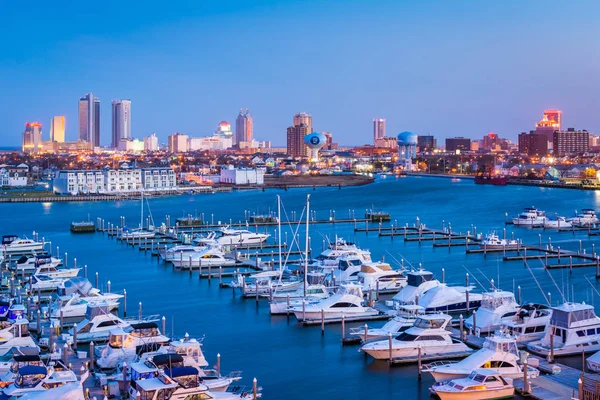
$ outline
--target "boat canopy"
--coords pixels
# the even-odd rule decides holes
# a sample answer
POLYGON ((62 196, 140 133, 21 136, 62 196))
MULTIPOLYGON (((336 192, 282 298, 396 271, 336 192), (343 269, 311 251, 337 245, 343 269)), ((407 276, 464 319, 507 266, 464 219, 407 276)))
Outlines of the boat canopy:
POLYGON ((45 376, 47 372, 46 367, 40 366, 35 366, 30 365, 19 368, 18 372, 21 376, 30 375, 43 375, 45 376))
POLYGON ((15 235, 3 235, 2 238, 2 245, 7 245, 11 243, 19 237, 15 235))
POLYGON ((175 378, 185 376, 198 376, 198 371, 199 370, 194 367, 187 366, 183 367, 175 367, 171 369, 165 369, 164 371, 166 375, 172 378, 175 378))
POLYGON ((407 273, 407 285, 409 286, 418 287, 421 283, 433 280, 434 279, 433 274, 432 272, 426 271, 416 271, 412 272, 407 273))
POLYGON ((108 304, 105 302, 101 302, 97 303, 92 303, 87 305, 86 313, 85 318, 89 321, 90 321, 95 317, 99 315, 109 315, 110 313, 109 314, 108 304))
POLYGON ((14 354, 13 359, 15 362, 34 362, 39 361, 41 360, 39 355, 15 355, 14 354))
MULTIPOLYGON (((174 353, 168 353, 166 354, 159 354, 152 357, 152 361, 157 367, 160 366, 166 365, 183 363, 183 358, 180 354, 174 353)), ((197 371, 196 369, 196 373, 197 375, 197 371)))
POLYGON ((593 308, 587 308, 571 310, 566 310, 559 308, 554 308, 553 311, 550 323, 552 325, 563 328, 570 328, 572 324, 576 322, 588 320, 596 318, 593 308))
POLYGON ((93 288, 91 282, 87 278, 79 277, 75 277, 77 278, 72 278, 63 282, 63 288, 59 288, 59 294, 63 296, 65 295, 69 295, 74 293, 78 293, 82 295, 82 296, 86 296, 93 288))
POLYGON ((157 324, 154 322, 143 322, 141 323, 137 323, 131 324, 131 327, 135 330, 149 329, 158 328, 157 324))

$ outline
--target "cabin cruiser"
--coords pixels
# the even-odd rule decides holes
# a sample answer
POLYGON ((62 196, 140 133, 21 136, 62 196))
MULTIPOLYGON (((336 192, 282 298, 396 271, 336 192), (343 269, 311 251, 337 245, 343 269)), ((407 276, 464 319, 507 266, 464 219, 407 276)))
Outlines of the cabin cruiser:
POLYGON ((586 364, 589 370, 594 371, 592 372, 599 373, 600 371, 600 352, 597 352, 592 355, 586 359, 586 364))
POLYGON ((37 266, 33 272, 34 276, 42 275, 47 276, 54 279, 64 279, 77 277, 78 274, 81 268, 65 268, 59 267, 52 265, 46 264, 37 266))
POLYGON ((258 245, 266 241, 270 235, 268 234, 263 234, 256 232, 252 232, 248 230, 232 229, 228 227, 219 229, 217 236, 214 239, 218 245, 222 245, 239 246, 258 245))
MULTIPOLYGON (((523 377, 523 369, 520 363, 520 356, 516 341, 508 335, 495 336, 493 335, 486 339, 481 349, 461 361, 455 362, 436 362, 425 365, 422 370, 431 373, 434 379, 438 382, 467 377, 473 370, 481 368, 488 368, 505 377, 512 378, 518 378, 523 377)), ((528 365, 527 373, 530 378, 534 378, 539 376, 539 370, 528 365)))
POLYGON ((391 354, 391 358, 408 357, 417 357, 420 349, 422 356, 447 356, 458 353, 463 354, 470 351, 466 345, 450 336, 450 331, 447 330, 448 326, 451 321, 451 316, 444 314, 427 314, 418 316, 413 326, 403 332, 392 340, 391 353, 390 350, 389 339, 371 342, 362 346, 361 351, 365 352, 376 359, 389 359, 391 354))
POLYGON ((468 377, 456 379, 449 381, 436 383, 429 391, 438 396, 442 400, 450 400, 454 399, 467 400, 497 399, 504 398, 512 398, 515 390, 511 378, 506 378, 492 369, 477 369, 471 373, 468 377))
POLYGON ((19 369, 26 366, 43 366, 39 353, 35 354, 13 354, 12 360, 9 363, 10 365, 8 369, 4 371, 0 376, 0 388, 3 388, 14 382, 19 369))
POLYGON ((350 333, 351 335, 360 337, 363 343, 375 340, 381 340, 387 338, 389 334, 396 335, 413 326, 417 318, 425 312, 424 308, 422 306, 414 305, 401 305, 398 309, 397 314, 380 328, 367 327, 366 334, 364 327, 351 328, 350 333))
POLYGON ((145 230, 140 228, 132 229, 126 227, 120 232, 119 239, 125 240, 146 239, 150 239, 154 238, 156 234, 154 230, 145 230))
MULTIPOLYGON (((82 383, 78 382, 67 383, 60 386, 39 392, 27 393, 19 397, 20 400, 54 400, 58 399, 63 400, 89 400, 84 394, 82 383)), ((82 379, 83 380, 87 379, 87 372, 82 379)))
MULTIPOLYGON (((150 322, 153 321, 134 321, 124 320, 117 316, 110 313, 105 305, 101 304, 89 304, 86 313, 85 319, 76 325, 77 342, 105 341, 109 338, 111 330, 118 328, 125 330, 132 330, 135 323, 150 322)), ((74 327, 69 330, 70 335, 74 335, 74 327)))
POLYGON ((372 261, 370 251, 360 249, 354 244, 344 244, 346 245, 335 246, 324 250, 314 261, 310 266, 334 269, 337 267, 341 258, 346 257, 351 257, 360 260, 360 264, 370 262, 372 261))
POLYGON ((206 250, 207 246, 191 245, 176 245, 176 246, 169 248, 165 251, 163 250, 159 250, 159 253, 165 262, 171 262, 174 260, 178 260, 182 261, 185 260, 189 260, 189 256, 202 251, 206 250))
POLYGON ((515 249, 519 247, 521 243, 517 240, 511 239, 500 239, 494 231, 493 233, 486 235, 485 239, 480 242, 479 246, 483 249, 515 249))
POLYGON ((314 265, 318 271, 322 271, 322 273, 331 275, 332 279, 335 283, 348 282, 356 282, 358 279, 358 275, 361 271, 362 264, 366 262, 364 257, 357 255, 345 255, 337 259, 337 268, 330 264, 320 265, 314 265))
POLYGON ((420 269, 421 270, 411 271, 406 273, 407 281, 407 285, 400 290, 393 298, 393 301, 402 304, 415 304, 423 294, 432 289, 441 285, 439 281, 435 279, 432 272, 427 271, 420 269))
POLYGON ((80 318, 84 318, 88 307, 88 305, 104 305, 109 312, 119 309, 119 300, 124 296, 116 294, 103 295, 83 297, 76 293, 69 296, 57 296, 52 302, 50 307, 44 307, 43 310, 47 312, 50 311, 50 317, 55 319, 60 318, 62 312, 63 318, 75 319, 80 318))
POLYGON ((544 336, 541 340, 528 343, 527 348, 530 352, 546 357, 550 352, 552 338, 553 352, 555 356, 559 356, 575 354, 579 354, 583 351, 588 352, 596 351, 600 350, 600 318, 595 314, 593 306, 582 303, 565 303, 556 307, 552 307, 552 315, 544 336))
POLYGON ((44 243, 35 241, 31 239, 25 238, 20 238, 15 235, 4 235, 2 237, 1 248, 2 252, 6 255, 22 253, 44 252, 44 243))
POLYGON ((490 292, 486 292, 482 294, 481 306, 474 312, 475 318, 472 315, 465 320, 465 326, 481 332, 492 332, 504 325, 506 322, 511 321, 521 308, 516 301, 513 293, 497 289, 490 292), (473 326, 474 319, 477 326, 473 326))
POLYGON ((200 251, 188 254, 186 258, 175 259, 171 260, 174 268, 179 269, 190 269, 188 268, 197 269, 203 267, 228 267, 236 265, 238 262, 236 259, 227 257, 225 255, 218 247, 207 247, 200 251))
POLYGON ((273 292, 279 292, 280 294, 284 292, 294 292, 303 286, 304 282, 296 275, 287 276, 283 279, 284 271, 264 271, 252 275, 246 278, 241 275, 238 275, 238 281, 237 285, 241 287, 244 297, 252 297, 257 295, 262 296, 268 296, 273 292))
POLYGON ((379 315, 378 311, 370 307, 363 306, 363 293, 360 285, 349 283, 345 284, 341 284, 337 292, 331 296, 314 303, 306 303, 299 306, 292 307, 291 310, 299 321, 314 320, 320 320, 323 312, 324 320, 333 319, 339 319, 343 316, 349 319, 379 315))
POLYGON ((30 277, 32 283, 27 285, 33 290, 36 291, 56 291, 62 284, 65 278, 55 278, 45 275, 34 275, 30 277))
POLYGON ((27 273, 35 273, 38 268, 44 267, 49 268, 53 267, 55 268, 62 264, 62 260, 51 256, 46 254, 42 255, 24 255, 20 257, 13 263, 8 267, 13 271, 18 274, 27 273))
POLYGON ((406 285, 406 278, 403 274, 404 270, 393 270, 389 263, 382 262, 370 262, 361 265, 361 270, 358 274, 358 281, 362 286, 364 291, 374 290, 383 293, 396 293, 406 285))
POLYGON ((538 210, 533 207, 530 208, 525 208, 525 210, 516 217, 512 219, 513 224, 517 226, 542 227, 546 219, 546 213, 538 210))
POLYGON ((22 367, 18 369, 14 382, 3 389, 2 393, 10 398, 23 396, 24 394, 40 392, 44 391, 67 384, 77 382, 77 378, 74 372, 65 367, 61 363, 48 367, 40 365, 36 366, 31 365, 22 367))
POLYGON ((573 227, 573 226, 572 222, 561 216, 556 216, 555 218, 551 219, 552 218, 545 219, 543 226, 544 228, 551 229, 569 229, 573 227))
POLYGON ((552 314, 552 309, 540 304, 528 304, 521 307, 515 315, 508 321, 504 325, 503 330, 515 338, 518 344, 523 344, 543 338, 552 314))
POLYGON ((570 221, 574 226, 585 227, 599 223, 600 221, 597 216, 595 210, 591 209, 582 209, 580 214, 576 214, 575 217, 571 218, 570 221))
POLYGON ((470 293, 468 287, 448 286, 445 284, 441 284, 427 291, 418 299, 418 304, 423 306, 427 312, 444 312, 448 313, 467 312, 470 310, 474 310, 481 306, 482 299, 482 295, 477 293, 470 293))
POLYGON ((37 348, 39 353, 39 348, 29 333, 28 325, 29 323, 26 318, 19 318, 14 323, 6 322, 7 321, 0 323, 0 357, 5 355, 17 348, 26 347, 33 348, 37 348))
POLYGON ((308 302, 314 302, 331 296, 331 292, 329 288, 322 284, 309 284, 306 288, 306 296, 303 286, 292 292, 278 292, 273 295, 270 305, 270 314, 285 314, 289 312, 288 307, 301 306, 302 304, 302 300, 306 300, 308 302))

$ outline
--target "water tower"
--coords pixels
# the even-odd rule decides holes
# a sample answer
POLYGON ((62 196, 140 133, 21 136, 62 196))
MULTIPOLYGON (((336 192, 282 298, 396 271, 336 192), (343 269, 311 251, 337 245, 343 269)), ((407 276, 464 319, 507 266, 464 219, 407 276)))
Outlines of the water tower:
POLYGON ((411 132, 403 132, 397 135, 398 151, 398 157, 399 155, 398 165, 402 167, 406 171, 410 171, 414 170, 414 166, 411 159, 416 158, 416 149, 418 141, 417 135, 411 132))
POLYGON ((327 144, 327 138, 321 133, 314 132, 309 134, 304 137, 304 144, 309 148, 310 152, 310 156, 309 161, 312 162, 319 162, 319 150, 327 144))

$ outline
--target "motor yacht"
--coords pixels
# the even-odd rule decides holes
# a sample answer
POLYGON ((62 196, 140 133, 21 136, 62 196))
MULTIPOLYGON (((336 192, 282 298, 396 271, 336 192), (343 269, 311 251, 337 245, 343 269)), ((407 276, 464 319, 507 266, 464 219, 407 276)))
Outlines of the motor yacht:
POLYGON ((540 211, 533 207, 529 208, 525 208, 525 210, 516 217, 512 219, 513 224, 517 226, 539 227, 543 226, 546 219, 546 215, 544 211, 540 211))
POLYGON ((552 314, 552 309, 540 304, 527 304, 522 306, 514 316, 508 321, 504 323, 503 330, 511 335, 516 340, 518 344, 523 344, 534 341, 539 340, 544 337, 546 329, 550 321, 552 314))
POLYGON ((38 354, 27 355, 19 354, 13 354, 12 360, 10 362, 10 367, 0 375, 0 388, 4 388, 10 384, 14 382, 17 375, 19 369, 28 366, 42 366, 44 365, 38 353, 38 354))
POLYGON ((47 264, 37 266, 33 272, 33 275, 36 276, 42 275, 47 276, 53 279, 64 279, 77 277, 78 274, 81 268, 64 268, 53 265, 47 264))
POLYGON ((600 352, 597 352, 592 355, 586 358, 586 364, 588 369, 596 373, 600 373, 600 352))
POLYGON ((482 295, 478 293, 471 293, 467 287, 453 286, 448 286, 445 284, 441 284, 426 291, 418 300, 418 304, 423 306, 427 312, 442 312, 451 313, 466 312, 476 309, 481 306, 482 299, 482 295))
POLYGON ((363 343, 388 338, 390 333, 395 336, 400 333, 413 326, 417 318, 425 313, 425 309, 421 306, 415 305, 401 305, 398 309, 397 314, 380 328, 374 328, 367 325, 366 334, 364 327, 356 327, 350 329, 350 334, 359 337, 363 343))
POLYGON ((77 377, 73 371, 63 367, 60 368, 51 366, 48 367, 39 365, 41 366, 25 366, 18 369, 14 382, 3 389, 2 393, 10 398, 20 397, 26 394, 41 392, 67 384, 77 382, 77 377))
POLYGON ((483 249, 517 249, 520 245, 520 241, 513 239, 500 239, 494 231, 493 233, 486 235, 485 239, 480 242, 479 246, 483 249))
POLYGON ((564 229, 569 229, 573 227, 573 226, 572 222, 561 216, 557 216, 554 218, 549 218, 545 219, 543 226, 544 228, 549 229, 555 229, 559 230, 564 229))
POLYGON ((391 354, 392 358, 407 357, 417 357, 421 348, 421 356, 450 356, 454 354, 462 354, 470 352, 469 348, 463 343, 451 337, 450 333, 447 329, 451 319, 450 315, 442 314, 427 314, 418 316, 413 326, 409 328, 392 340, 391 351, 388 339, 368 343, 362 346, 361 351, 365 352, 376 359, 389 359, 391 354))
POLYGON ((59 287, 63 284, 65 278, 55 278, 45 275, 34 275, 30 277, 31 283, 27 285, 30 286, 32 290, 37 291, 48 292, 53 291, 57 291, 59 287))
POLYGON ((582 209, 580 213, 576 213, 575 217, 568 220, 575 226, 582 227, 587 227, 591 225, 594 225, 600 222, 596 214, 595 210, 591 209, 582 209))
MULTIPOLYGON (((63 400, 89 400, 84 394, 82 383, 78 382, 67 383, 60 386, 43 391, 23 394, 25 395, 19 397, 20 400, 54 400, 58 399, 63 400)), ((83 375, 87 377, 87 374, 83 375)))
POLYGON ((323 252, 319 254, 311 265, 317 267, 334 269, 338 266, 340 258, 347 257, 353 257, 359 260, 361 264, 373 261, 372 260, 370 251, 361 249, 354 244, 348 244, 344 242, 345 244, 327 248, 323 252))
POLYGON ((403 273, 403 270, 393 270, 390 264, 383 262, 370 262, 361 265, 361 270, 358 274, 358 281, 362 286, 365 292, 372 290, 381 293, 396 293, 406 285, 407 280, 403 273))
POLYGON ((62 264, 62 260, 51 256, 46 254, 42 255, 34 255, 31 254, 27 255, 23 255, 8 267, 17 274, 25 273, 26 274, 35 273, 36 269, 44 267, 48 268, 57 267, 62 264))
POLYGON ((241 229, 234 229, 227 227, 221 229, 217 232, 217 236, 213 239, 221 246, 225 245, 234 246, 248 246, 259 245, 267 240, 271 236, 268 234, 263 234, 241 229))
POLYGON ((120 232, 119 239, 125 240, 146 239, 151 239, 155 237, 156 233, 154 230, 147 230, 139 228, 134 229, 130 229, 126 227, 120 232))
POLYGON ((217 247, 207 247, 200 251, 187 255, 187 258, 174 259, 171 261, 175 269, 187 269, 191 268, 194 269, 212 267, 228 267, 233 266, 239 263, 236 259, 228 257, 217 247))
POLYGON ((332 279, 336 284, 346 282, 356 282, 358 279, 358 275, 361 271, 361 267, 363 263, 367 262, 364 257, 356 254, 354 255, 345 255, 337 258, 337 268, 332 265, 326 264, 322 265, 318 264, 312 264, 312 267, 326 275, 331 275, 332 279))
POLYGON ((205 250, 207 246, 185 245, 176 245, 176 246, 166 249, 166 251, 163 249, 158 250, 160 255, 165 262, 171 262, 174 260, 178 260, 182 261, 190 258, 188 257, 194 254, 205 250))
POLYGON ((114 294, 81 297, 79 294, 75 293, 69 296, 58 296, 52 300, 50 307, 43 307, 42 310, 49 313, 50 317, 55 319, 60 318, 62 312, 63 318, 73 319, 71 320, 84 319, 88 305, 102 305, 106 307, 109 312, 111 312, 118 309, 120 304, 119 300, 123 297, 122 295, 114 294))
POLYGON ((488 333, 493 332, 501 327, 513 319, 520 309, 520 307, 516 301, 513 293, 497 289, 492 291, 483 293, 482 296, 481 306, 474 312, 475 318, 471 315, 465 321, 465 327, 488 333), (472 325, 475 319, 476 326, 472 325))
POLYGON ((364 306, 363 294, 361 286, 356 284, 348 283, 346 284, 341 284, 337 292, 331 296, 314 303, 310 303, 292 307, 291 310, 299 321, 314 320, 320 320, 323 312, 324 320, 333 319, 341 319, 343 315, 348 319, 354 319, 378 315, 380 313, 373 308, 364 306))
POLYGON ((284 271, 264 271, 252 275, 246 278, 241 275, 237 276, 239 280, 238 284, 242 289, 242 293, 244 297, 253 297, 257 295, 257 291, 259 296, 268 296, 272 293, 277 292, 281 294, 288 292, 294 292, 304 286, 304 281, 295 275, 284 274, 284 271))
POLYGON ((278 292, 273 295, 273 299, 270 303, 270 313, 274 315, 277 314, 285 314, 289 312, 288 308, 302 305, 302 300, 306 300, 308 302, 314 302, 328 297, 332 295, 331 289, 322 284, 308 284, 306 290, 306 295, 305 295, 303 286, 292 292, 278 292))
POLYGON ((35 241, 31 239, 25 238, 20 238, 15 235, 3 235, 2 238, 1 247, 2 251, 5 255, 9 255, 23 253, 27 253, 44 252, 44 243, 35 241))
POLYGON ((411 271, 406 273, 407 281, 407 285, 400 290, 393 298, 393 301, 400 304, 414 304, 425 293, 433 288, 440 286, 441 284, 438 280, 434 279, 433 273, 431 272, 420 269, 421 270, 411 271))
POLYGON ((39 351, 39 347, 30 335, 28 327, 29 321, 25 318, 19 318, 13 323, 6 321, 0 323, 0 357, 6 355, 15 349, 24 347, 35 348, 39 351))
POLYGON ((527 344, 527 349, 531 352, 545 357, 550 353, 552 337, 553 352, 555 356, 561 356, 596 351, 600 350, 600 318, 595 314, 593 306, 582 303, 565 303, 556 307, 552 307, 552 315, 544 336, 541 340, 531 342, 527 344))
MULTIPOLYGON (((473 370, 481 368, 491 369, 505 378, 518 378, 523 377, 523 369, 520 363, 521 361, 519 352, 516 341, 509 335, 504 335, 496 336, 492 335, 487 337, 481 349, 461 361, 455 362, 446 362, 442 361, 424 365, 422 370, 425 372, 430 372, 435 380, 439 382, 455 379, 468 377, 473 370)), ((528 365, 527 369, 528 377, 534 378, 539 376, 539 370, 528 365)))
POLYGON ((437 383, 429 390, 443 400, 461 399, 459 400, 478 400, 491 399, 512 398, 514 394, 514 387, 510 378, 506 378, 491 369, 477 369, 470 374, 467 378, 461 378, 449 381, 437 383))
POLYGON ((110 329, 108 343, 106 346, 100 346, 96 347, 96 362, 99 368, 104 369, 115 369, 119 363, 125 362, 129 363, 132 361, 144 351, 154 351, 159 347, 167 344, 170 340, 168 337, 161 333, 156 323, 152 322, 144 323, 132 324, 128 327, 110 329))

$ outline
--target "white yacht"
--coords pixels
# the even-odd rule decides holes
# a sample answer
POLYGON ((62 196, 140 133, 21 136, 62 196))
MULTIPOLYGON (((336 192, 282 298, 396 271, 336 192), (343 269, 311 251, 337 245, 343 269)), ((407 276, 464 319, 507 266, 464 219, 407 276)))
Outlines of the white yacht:
POLYGON ((524 344, 529 342, 538 340, 544 337, 546 329, 550 321, 552 314, 552 309, 540 304, 526 304, 519 309, 515 316, 504 324, 503 330, 515 338, 518 344, 524 344))
POLYGON ((232 229, 228 227, 220 229, 215 239, 216 243, 222 246, 224 245, 235 246, 248 246, 259 245, 267 240, 270 235, 241 229, 232 229))
POLYGON ((311 302, 317 301, 328 297, 332 295, 331 289, 322 284, 308 284, 306 290, 306 295, 305 297, 303 285, 295 291, 291 292, 278 292, 273 295, 273 299, 270 303, 270 313, 274 315, 279 314, 286 314, 288 311, 288 307, 302 306, 302 299, 311 302), (289 305, 288 302, 288 297, 289 299, 289 305))
POLYGON ((140 228, 132 229, 125 227, 121 232, 119 238, 124 240, 147 239, 151 239, 155 237, 156 233, 152 230, 145 230, 140 228))
MULTIPOLYGON (((447 329, 448 325, 451 321, 451 316, 444 314, 431 314, 419 316, 412 327, 408 329, 392 340, 392 347, 391 354, 392 358, 407 357, 417 357, 420 347, 422 356, 448 356, 454 354, 463 354, 470 351, 468 347, 463 343, 451 337, 450 333, 447 329)), ((360 349, 376 359, 381 359, 385 360, 390 358, 390 350, 389 339, 367 343, 360 349)))
POLYGON ((28 366, 44 366, 39 354, 26 355, 22 354, 13 354, 12 360, 10 362, 10 367, 6 370, 0 375, 0 387, 5 387, 14 382, 16 378, 19 369, 28 366))
POLYGON ((19 318, 14 323, 6 322, 0 322, 0 357, 8 354, 16 348, 26 347, 33 348, 37 348, 39 353, 39 347, 30 335, 28 327, 29 321, 24 318, 19 318))
POLYGON ((26 394, 41 392, 67 384, 77 382, 77 378, 74 372, 66 368, 59 368, 40 366, 26 366, 19 369, 16 375, 14 382, 3 389, 2 393, 9 398, 15 398, 20 397, 26 394))
POLYGON ((362 264, 370 261, 365 261, 364 257, 357 255, 345 255, 337 258, 337 268, 327 263, 323 265, 317 264, 312 264, 313 267, 325 274, 330 274, 336 284, 344 282, 356 282, 358 279, 358 275, 361 271, 362 264))
POLYGON ((62 312, 63 318, 76 319, 85 317, 86 311, 89 305, 102 305, 106 307, 109 312, 119 309, 120 299, 124 296, 117 294, 110 293, 108 294, 98 294, 94 296, 82 296, 78 293, 74 293, 66 296, 58 296, 54 299, 49 307, 42 307, 42 311, 49 312, 51 318, 60 318, 62 312))
POLYGON ((482 295, 478 293, 467 292, 469 288, 457 286, 448 286, 445 284, 441 284, 427 291, 418 299, 418 304, 423 306, 427 312, 440 312, 451 313, 466 312, 470 310, 474 310, 481 306, 482 295))
POLYGON ((436 287, 440 286, 441 284, 438 280, 434 279, 433 273, 425 270, 417 270, 406 273, 407 281, 407 285, 400 290, 393 298, 393 301, 402 304, 413 304, 429 290, 436 287))
POLYGON ((449 381, 436 383, 429 391, 438 396, 441 400, 478 400, 493 399, 512 398, 515 390, 511 378, 506 378, 491 369, 477 369, 465 378, 461 378, 449 381))
POLYGON ((576 213, 575 217, 568 219, 574 226, 582 227, 586 227, 597 224, 600 222, 598 218, 594 209, 582 209, 580 213, 576 213))
MULTIPOLYGON (((81 382, 73 382, 71 383, 67 383, 60 386, 43 391, 23 394, 25 395, 19 397, 20 400, 54 400, 58 399, 63 400, 89 400, 84 394, 83 387, 81 382)), ((84 374, 85 380, 88 374, 84 374)))
POLYGON ((153 322, 143 323, 132 324, 128 327, 110 329, 108 343, 106 346, 100 346, 96 347, 97 365, 102 369, 111 369, 116 368, 118 364, 124 361, 128 363, 132 362, 142 351, 152 351, 157 348, 168 343, 170 339, 161 333, 156 323, 153 322))
POLYGON ((373 261, 372 260, 370 251, 361 249, 354 244, 350 244, 346 243, 338 246, 334 246, 324 250, 320 255, 316 257, 315 261, 312 265, 324 268, 335 269, 338 265, 340 259, 344 257, 353 257, 361 261, 361 264, 373 261))
POLYGON ((360 285, 350 284, 341 284, 337 292, 331 296, 327 298, 314 303, 306 303, 302 305, 290 308, 299 321, 320 320, 323 311, 325 320, 332 319, 341 319, 343 315, 348 319, 355 319, 378 315, 378 311, 370 307, 363 306, 363 293, 360 285))
POLYGON ((64 283, 64 278, 56 278, 45 275, 32 275, 31 278, 31 288, 35 291, 55 291, 64 283))
POLYGON ((554 218, 549 218, 545 219, 543 226, 544 228, 549 229, 559 229, 557 230, 573 228, 573 226, 572 222, 561 216, 557 216, 554 218))
POLYGON ((192 269, 212 267, 228 267, 236 265, 239 262, 233 258, 226 257, 222 250, 216 247, 207 247, 200 251, 188 254, 186 258, 174 259, 170 261, 176 269, 190 269, 190 265, 192 269))
POLYGON ((586 358, 586 364, 588 369, 594 372, 599 373, 600 371, 600 352, 597 352, 592 355, 586 358))
POLYGON ((520 307, 516 301, 513 293, 497 289, 490 292, 486 292, 482 294, 481 306, 475 312, 475 319, 472 315, 465 320, 465 326, 481 332, 485 332, 489 333, 494 331, 513 319, 520 309, 520 307), (473 326, 474 318, 477 326, 473 326))
MULTIPOLYGON (((105 305, 96 304, 88 306, 85 319, 77 324, 77 341, 83 343, 92 341, 96 342, 105 341, 109 338, 111 330, 118 328, 125 330, 132 330, 132 323, 154 322, 152 321, 134 321, 124 320, 117 316, 109 313, 105 305)), ((74 330, 72 327, 69 331, 70 336, 74 334, 74 330)))
MULTIPOLYGON (((504 336, 496 336, 492 335, 485 340, 482 348, 473 354, 462 360, 457 362, 436 362, 425 365, 422 370, 425 372, 430 372, 436 381, 438 382, 467 377, 473 370, 481 368, 487 368, 492 370, 506 378, 519 378, 523 376, 523 369, 520 363, 520 356, 516 341, 508 335, 504 336)), ((539 370, 528 365, 528 377, 534 378, 539 376, 539 370)))
POLYGON ((546 219, 546 213, 538 210, 533 207, 530 208, 525 208, 525 210, 516 217, 512 219, 513 224, 517 226, 542 227, 546 219))
POLYGON ((159 253, 163 260, 167 262, 171 262, 174 260, 178 260, 182 261, 189 258, 189 256, 202 251, 206 249, 206 246, 184 245, 177 245, 169 248, 165 251, 164 249, 159 249, 159 253))
POLYGON ((485 239, 480 242, 479 246, 483 249, 483 248, 488 249, 515 249, 519 247, 520 243, 518 240, 512 239, 500 239, 494 231, 493 233, 486 235, 485 239))
POLYGON ((553 338, 554 355, 559 356, 575 354, 579 354, 583 351, 588 352, 596 351, 600 350, 600 318, 595 314, 593 306, 582 303, 565 303, 556 307, 552 307, 552 315, 544 336, 541 340, 528 343, 526 348, 531 352, 545 357, 550 353, 551 337, 553 338))
POLYGON ((44 243, 35 241, 31 239, 25 238, 20 238, 15 235, 3 235, 1 245, 2 252, 6 255, 16 254, 21 253, 25 253, 44 252, 44 243))
POLYGON ((358 274, 358 281, 362 286, 364 291, 366 292, 370 290, 376 291, 377 290, 381 293, 396 293, 405 286, 407 279, 403 274, 404 270, 393 270, 389 263, 381 262, 370 262, 361 265, 361 270, 358 274))
POLYGON ((294 292, 304 286, 304 281, 295 275, 283 277, 284 273, 283 271, 264 271, 251 275, 246 278, 241 275, 238 275, 239 282, 236 284, 242 288, 242 295, 245 297, 255 297, 258 291, 258 296, 267 296, 273 292, 277 292, 280 294, 288 292, 294 292))
POLYGON ((351 335, 360 337, 363 343, 366 343, 375 340, 380 340, 388 338, 389 334, 396 335, 413 326, 415 321, 419 316, 424 314, 425 310, 422 306, 414 305, 403 305, 398 308, 397 314, 380 328, 375 328, 367 326, 366 335, 364 326, 352 328, 349 330, 351 335))
POLYGON ((47 254, 41 255, 24 255, 18 258, 9 268, 17 274, 27 273, 35 273, 36 269, 43 267, 50 268, 54 267, 55 268, 62 264, 62 260, 51 256, 47 254))
POLYGON ((81 268, 64 268, 58 267, 54 265, 44 264, 36 267, 33 273, 34 276, 42 275, 47 276, 54 279, 58 279, 73 278, 77 276, 81 268))

